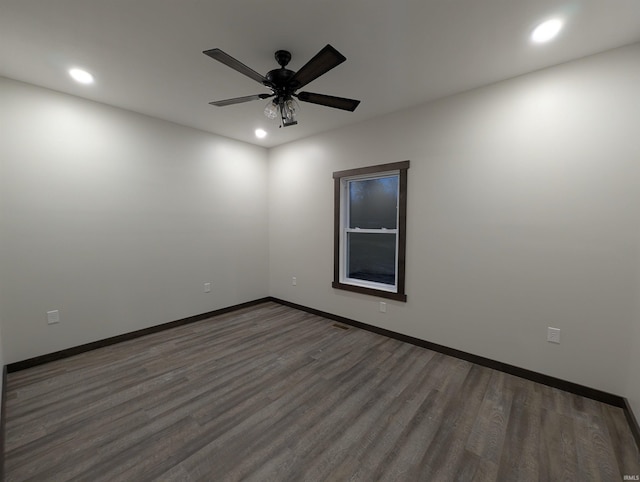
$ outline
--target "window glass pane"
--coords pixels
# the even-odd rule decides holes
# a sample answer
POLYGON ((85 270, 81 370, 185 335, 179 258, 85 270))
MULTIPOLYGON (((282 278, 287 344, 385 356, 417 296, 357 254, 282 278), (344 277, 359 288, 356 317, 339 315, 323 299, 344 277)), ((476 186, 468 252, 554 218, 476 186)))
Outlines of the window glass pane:
POLYGON ((349 232, 347 241, 348 247, 347 260, 348 277, 358 279, 393 285, 395 284, 396 254, 396 234, 390 234, 358 233, 349 232))
POLYGON ((349 182, 349 228, 374 229, 382 228, 393 229, 397 228, 398 175, 375 179, 355 180, 349 182))

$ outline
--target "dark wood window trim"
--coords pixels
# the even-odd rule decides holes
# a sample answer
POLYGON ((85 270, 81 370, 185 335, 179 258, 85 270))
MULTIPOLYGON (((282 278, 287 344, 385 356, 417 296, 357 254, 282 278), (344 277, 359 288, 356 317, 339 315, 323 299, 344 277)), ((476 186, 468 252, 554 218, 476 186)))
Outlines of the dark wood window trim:
POLYGON ((390 299, 406 302, 407 298, 405 291, 406 238, 406 215, 407 193, 407 171, 410 166, 410 161, 399 162, 333 172, 334 184, 334 278, 332 284, 333 288, 390 299), (388 172, 391 171, 399 171, 399 192, 398 245, 397 292, 390 292, 377 289, 346 284, 340 282, 340 249, 341 213, 341 183, 343 178, 355 176, 388 172))

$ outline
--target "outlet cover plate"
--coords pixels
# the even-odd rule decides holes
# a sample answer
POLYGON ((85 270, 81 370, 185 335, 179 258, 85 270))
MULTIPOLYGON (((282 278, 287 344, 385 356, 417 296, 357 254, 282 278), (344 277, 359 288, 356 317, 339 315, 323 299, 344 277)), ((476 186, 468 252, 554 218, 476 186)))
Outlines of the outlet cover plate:
POLYGON ((547 340, 548 342, 560 344, 560 329, 556 328, 548 327, 547 336, 547 340))
POLYGON ((50 324, 55 324, 60 322, 59 310, 53 310, 51 311, 47 311, 47 323, 50 324))

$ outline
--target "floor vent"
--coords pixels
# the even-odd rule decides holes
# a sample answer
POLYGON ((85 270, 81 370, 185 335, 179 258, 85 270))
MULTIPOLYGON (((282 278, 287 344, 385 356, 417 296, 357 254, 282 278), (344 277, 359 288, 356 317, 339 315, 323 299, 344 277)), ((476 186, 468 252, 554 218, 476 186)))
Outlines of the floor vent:
POLYGON ((349 328, 349 327, 335 323, 331 326, 344 330, 348 330, 349 328))

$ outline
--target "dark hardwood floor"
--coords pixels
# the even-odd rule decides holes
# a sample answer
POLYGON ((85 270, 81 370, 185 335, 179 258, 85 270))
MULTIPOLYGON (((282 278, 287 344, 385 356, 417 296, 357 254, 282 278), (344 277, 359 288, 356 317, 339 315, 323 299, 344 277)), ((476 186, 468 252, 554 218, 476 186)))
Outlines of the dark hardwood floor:
POLYGON ((640 475, 640 457, 621 409, 355 328, 339 329, 326 319, 271 302, 9 374, 7 385, 5 470, 7 481, 44 480, 117 481, 223 481, 240 480, 263 481, 377 480, 416 481, 527 481, 532 480, 621 481, 624 475, 640 475))

